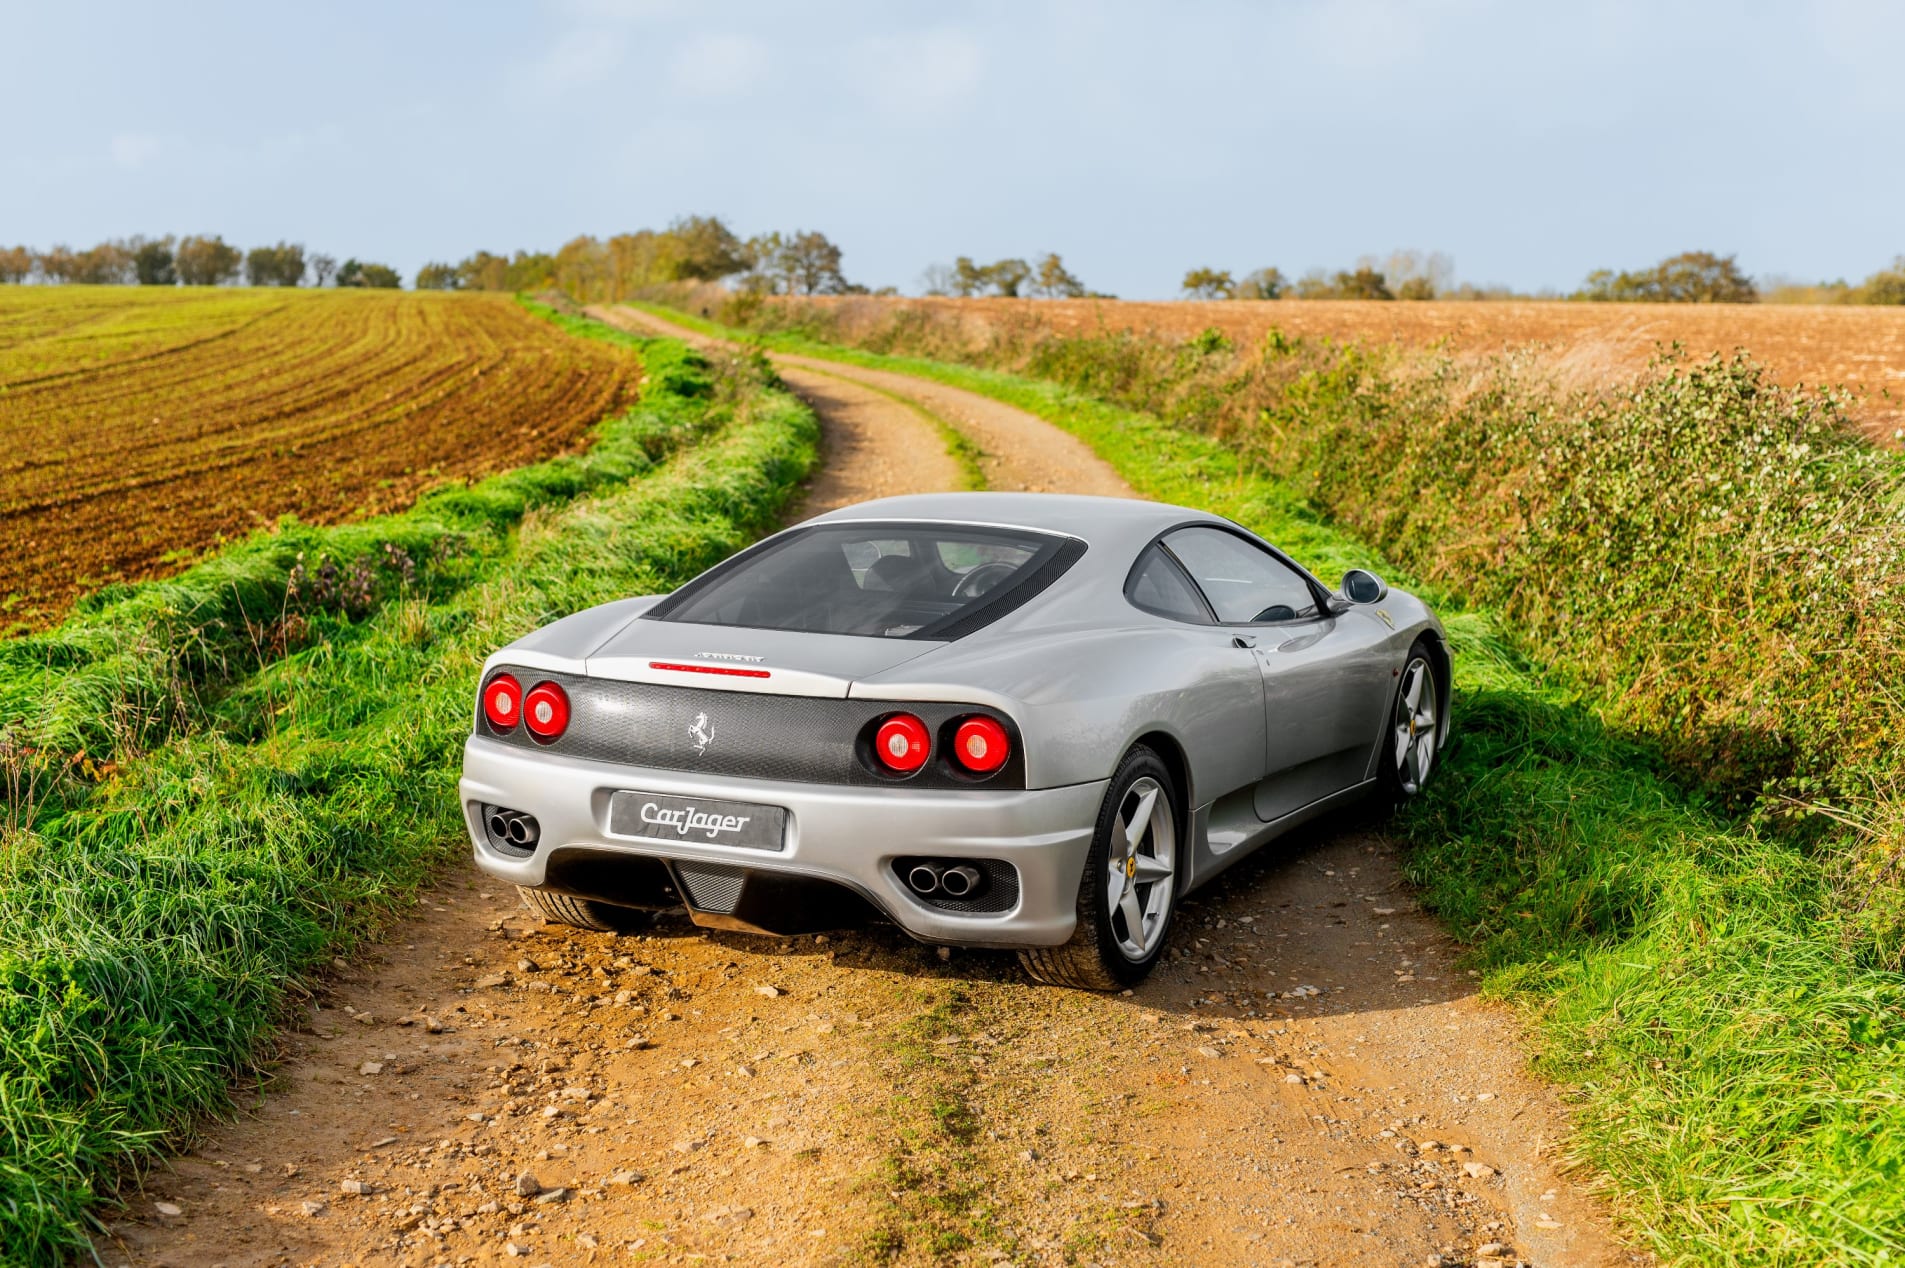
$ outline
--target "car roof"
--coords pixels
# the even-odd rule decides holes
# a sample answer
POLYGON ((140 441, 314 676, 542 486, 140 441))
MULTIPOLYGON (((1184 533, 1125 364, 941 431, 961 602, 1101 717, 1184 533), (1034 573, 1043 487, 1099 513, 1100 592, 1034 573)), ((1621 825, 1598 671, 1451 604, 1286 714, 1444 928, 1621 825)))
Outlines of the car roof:
POLYGON ((1111 539, 1148 538, 1171 527, 1191 521, 1223 522, 1209 513, 1141 499, 1023 492, 963 492, 896 496, 869 501, 831 511, 808 522, 817 524, 873 520, 919 520, 1006 526, 1065 533, 1092 542, 1111 539))

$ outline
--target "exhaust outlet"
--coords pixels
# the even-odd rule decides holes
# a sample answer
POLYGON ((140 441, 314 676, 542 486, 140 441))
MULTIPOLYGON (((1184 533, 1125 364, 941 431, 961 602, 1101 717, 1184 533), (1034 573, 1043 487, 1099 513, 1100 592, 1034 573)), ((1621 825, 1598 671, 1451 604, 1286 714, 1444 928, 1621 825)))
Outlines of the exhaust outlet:
POLYGON ((500 842, 509 840, 509 817, 506 812, 498 808, 492 808, 487 816, 486 826, 492 839, 500 842))
POLYGON ((536 820, 525 814, 518 813, 510 819, 508 826, 508 838, 511 843, 521 848, 532 848, 539 839, 539 826, 536 820))
POLYGON ((915 892, 922 895, 929 895, 938 891, 942 882, 941 873, 935 868, 926 864, 920 864, 913 867, 907 875, 907 881, 910 888, 915 892))
POLYGON ((961 864, 945 868, 939 878, 940 889, 949 898, 964 898, 970 896, 977 891, 983 880, 982 874, 975 868, 969 865, 961 864))

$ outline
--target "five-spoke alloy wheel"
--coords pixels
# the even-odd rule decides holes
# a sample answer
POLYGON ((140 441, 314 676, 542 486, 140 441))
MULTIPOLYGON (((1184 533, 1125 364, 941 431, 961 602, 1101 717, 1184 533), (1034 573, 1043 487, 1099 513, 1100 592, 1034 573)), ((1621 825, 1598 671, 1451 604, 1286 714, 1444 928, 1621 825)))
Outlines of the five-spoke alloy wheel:
POLYGON ((1135 984, 1150 971, 1165 944, 1179 891, 1180 854, 1179 799, 1172 772, 1152 750, 1140 746, 1127 755, 1110 782, 1080 886, 1076 927, 1070 940, 1061 946, 1021 951, 1021 963, 1031 977, 1048 984, 1111 991, 1135 984))
POLYGON ((1428 782, 1446 730, 1444 712, 1448 693, 1437 663, 1421 641, 1413 647, 1399 679, 1396 699, 1384 741, 1383 783, 1397 800, 1418 795, 1428 782))

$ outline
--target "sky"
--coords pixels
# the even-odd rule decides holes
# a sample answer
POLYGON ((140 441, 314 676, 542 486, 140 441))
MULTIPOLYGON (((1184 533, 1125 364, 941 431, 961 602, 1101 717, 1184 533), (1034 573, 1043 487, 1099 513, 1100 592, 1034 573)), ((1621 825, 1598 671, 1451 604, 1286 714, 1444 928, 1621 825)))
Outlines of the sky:
POLYGON ((851 280, 915 291, 928 264, 1057 252, 1090 287, 1130 298, 1169 298, 1189 267, 1332 269, 1400 249, 1447 252, 1461 281, 1568 291, 1595 267, 1635 268, 1689 248, 1734 253, 1754 276, 1857 280, 1905 252, 1905 5, 1889 0, 1566 0, 1258 0, 923 2, 621 0, 142 3, 0 1, 0 245, 82 245, 135 234, 218 233, 243 247, 285 239, 414 271, 422 263, 661 226, 680 214, 718 214, 740 233, 818 228, 842 246, 851 280))

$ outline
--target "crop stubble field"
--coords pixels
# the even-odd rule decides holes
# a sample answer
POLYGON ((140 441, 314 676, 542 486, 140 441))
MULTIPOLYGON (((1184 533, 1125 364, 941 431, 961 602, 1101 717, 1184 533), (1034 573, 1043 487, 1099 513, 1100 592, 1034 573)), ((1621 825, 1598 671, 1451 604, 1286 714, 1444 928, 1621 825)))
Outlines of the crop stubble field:
POLYGON ((576 448, 590 426, 634 399, 641 370, 632 355, 611 345, 569 338, 503 296, 392 292, 8 287, 0 291, 0 512, 0 628, 44 625, 82 594, 107 582, 158 576, 220 541, 292 514, 322 523, 404 506, 429 484, 478 477, 576 448))
POLYGON ((1610 304, 1545 301, 1463 302, 1280 301, 1195 302, 849 297, 799 300, 836 310, 845 334, 883 323, 899 308, 913 308, 940 319, 955 317, 976 341, 1014 322, 1037 332, 1072 336, 1124 331, 1185 338, 1213 326, 1246 347, 1259 342, 1273 327, 1288 335, 1420 347, 1443 343, 1456 352, 1484 355, 1533 346, 1564 382, 1588 387, 1641 371, 1659 347, 1678 342, 1695 358, 1745 347, 1782 385, 1841 386, 1860 394, 1849 412, 1875 439, 1896 443, 1905 424, 1905 308, 1777 305, 1610 304))

